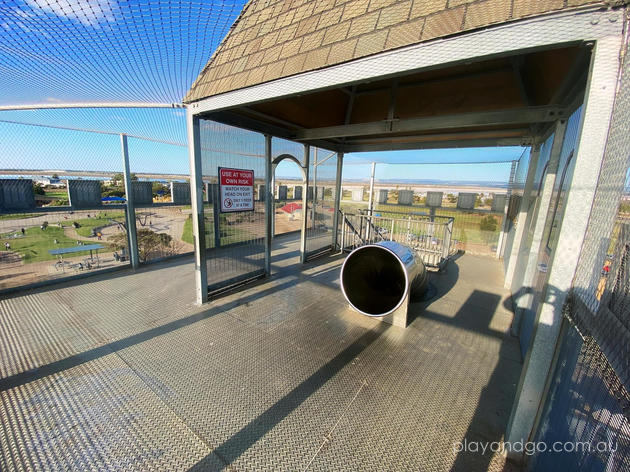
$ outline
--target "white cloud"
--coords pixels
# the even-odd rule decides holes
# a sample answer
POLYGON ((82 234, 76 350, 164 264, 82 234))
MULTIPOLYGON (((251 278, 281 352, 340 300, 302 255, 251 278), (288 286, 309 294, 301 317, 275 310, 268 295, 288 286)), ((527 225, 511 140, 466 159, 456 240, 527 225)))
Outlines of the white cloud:
POLYGON ((116 5, 115 0, 57 0, 49 3, 49 0, 26 0, 31 7, 47 12, 52 13, 60 17, 80 22, 85 25, 98 27, 100 23, 105 21, 110 22, 115 21, 112 9, 112 5, 116 5))

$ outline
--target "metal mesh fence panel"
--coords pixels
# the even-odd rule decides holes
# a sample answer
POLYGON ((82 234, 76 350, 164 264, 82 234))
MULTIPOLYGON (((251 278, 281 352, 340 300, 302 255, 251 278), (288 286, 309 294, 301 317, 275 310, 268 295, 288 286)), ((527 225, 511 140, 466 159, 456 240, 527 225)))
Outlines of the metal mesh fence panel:
POLYGON ((274 234, 278 235, 292 232, 301 231, 303 218, 303 197, 306 190, 304 186, 302 169, 305 159, 305 149, 302 144, 275 137, 272 140, 272 158, 276 163, 273 180, 274 188, 274 234))
POLYGON ((12 123, 0 122, 0 132, 4 137, 0 142, 0 256, 0 290, 9 290, 72 277, 79 277, 115 268, 126 267, 129 263, 129 255, 124 188, 117 178, 122 179, 122 160, 119 136, 114 135, 12 123))
POLYGON ((56 208, 51 211, 45 211, 41 207, 29 212, 0 214, 0 291, 73 276, 89 275, 101 270, 123 266, 129 264, 129 254, 125 221, 125 208, 120 206, 109 208, 104 205, 102 209, 77 211, 56 208))
POLYGON ((319 252, 328 248, 332 245, 332 237, 334 216, 335 184, 337 160, 336 152, 311 147, 311 154, 309 170, 309 188, 307 192, 308 202, 308 220, 306 236, 306 249, 307 255, 319 252))
MULTIPOLYGON (((496 255, 497 247, 502 230, 512 161, 506 162, 484 162, 441 165, 439 170, 432 164, 418 164, 404 167, 404 180, 400 178, 401 164, 376 164, 373 202, 374 216, 382 215, 398 218, 424 219, 429 216, 453 218, 452 247, 479 255, 496 255), (457 176, 470 175, 471 172, 486 176, 488 180, 482 183, 472 185, 466 181, 456 182, 457 176), (453 180, 433 183, 433 176, 453 175, 453 180)), ((344 170, 344 181, 340 209, 346 213, 355 213, 367 210, 369 203, 369 189, 370 167, 362 164, 352 164, 344 170)))
POLYGON ((540 205, 540 200, 544 178, 547 171, 553 143, 555 135, 553 133, 542 143, 536 168, 531 192, 525 220, 519 223, 525 225, 523 236, 523 241, 517 256, 515 273, 511 286, 511 290, 513 294, 517 294, 522 293, 525 273, 530 251, 534 236, 534 232, 540 205))
MULTIPOLYGON (((587 444, 588 448, 563 454, 536 453, 530 463, 531 470, 630 470, 630 347, 629 298, 630 226, 623 213, 623 193, 630 171, 630 143, 626 137, 630 118, 630 64, 625 60, 595 197, 592 206, 589 223, 572 286, 563 310, 568 328, 557 354, 557 366, 551 381, 551 390, 546 402, 537 434, 538 439, 548 444, 558 441, 587 444)), ((558 199, 562 198, 562 186, 558 186, 558 199)), ((557 213, 563 209, 559 203, 557 213)))
MULTIPOLYGON (((265 161, 264 157, 265 141, 263 135, 203 119, 200 124, 201 154, 203 180, 207 184, 204 209, 205 233, 207 252, 208 285, 210 292, 220 290, 229 286, 264 274, 265 252, 265 214, 264 201, 254 201, 254 211, 222 212, 218 184, 218 168, 227 168, 252 170, 254 174, 254 188, 265 183, 265 161)), ((192 226, 192 220, 187 220, 186 225, 192 226)))
POLYGON ((531 150, 526 150, 516 164, 510 187, 508 190, 509 194, 507 205, 505 230, 506 232, 505 248, 503 252, 504 256, 504 271, 507 271, 508 266, 516 232, 517 225, 519 224, 518 219, 528 171, 531 160, 531 150))
MULTIPOLYGON (((567 190, 571 184, 572 174, 575 163, 573 156, 579 132, 582 113, 582 107, 580 107, 569 118, 563 139, 562 145, 556 169, 551 198, 545 219, 544 228, 536 262, 536 270, 533 274, 533 279, 525 280, 523 284, 530 284, 526 288, 530 294, 525 303, 519 307, 523 309, 520 333, 521 350, 524 357, 528 349, 533 333, 537 309, 544 293, 548 276, 549 266, 552 260, 557 241, 559 227, 562 221, 563 212, 562 210, 567 190)), ((528 248, 532 248, 533 228, 528 237, 528 248)))
POLYGON ((583 339, 574 325, 567 323, 566 333, 559 349, 559 356, 542 421, 533 444, 541 445, 538 451, 531 447, 532 458, 528 465, 529 470, 621 471, 630 469, 630 423, 627 418, 630 405, 630 393, 619 381, 608 361, 592 338, 588 335, 583 339))
POLYGON ((190 171, 186 147, 134 138, 129 138, 128 142, 130 169, 134 177, 142 176, 137 185, 146 187, 147 197, 142 203, 137 203, 135 209, 138 245, 140 262, 144 263, 164 259, 173 256, 192 253, 194 249, 193 245, 189 179, 190 171))

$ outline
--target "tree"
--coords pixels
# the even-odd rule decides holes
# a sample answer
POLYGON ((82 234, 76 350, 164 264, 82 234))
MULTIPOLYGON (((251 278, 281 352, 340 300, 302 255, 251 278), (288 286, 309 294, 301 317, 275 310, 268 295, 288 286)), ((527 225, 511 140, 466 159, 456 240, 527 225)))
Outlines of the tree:
POLYGON ((457 198, 454 194, 450 193, 448 194, 447 195, 447 201, 450 203, 456 203, 457 199, 457 198))
POLYGON ((42 185, 38 183, 34 184, 33 185, 33 191, 35 195, 45 195, 45 191, 42 185))
POLYGON ((491 232, 495 232, 499 223, 497 221, 493 216, 489 215, 481 219, 480 224, 480 229, 483 231, 491 232))
POLYGON ((59 179, 59 177, 57 173, 53 173, 51 177, 53 179, 59 179))
MULTIPOLYGON (((116 173, 112 178, 112 180, 114 183, 119 182, 124 182, 124 175, 121 173, 116 173)), ((132 181, 136 181, 139 179, 138 178, 135 173, 131 173, 130 176, 130 177, 132 181)))
MULTIPOLYGON (((157 233, 149 229, 142 228, 137 231, 138 251, 141 262, 146 262, 151 255, 157 252, 171 251, 173 247, 172 243, 173 239, 169 234, 163 233, 157 233)), ((109 238, 109 242, 113 243, 117 249, 122 249, 123 247, 127 247, 127 237, 126 233, 117 233, 109 238)))

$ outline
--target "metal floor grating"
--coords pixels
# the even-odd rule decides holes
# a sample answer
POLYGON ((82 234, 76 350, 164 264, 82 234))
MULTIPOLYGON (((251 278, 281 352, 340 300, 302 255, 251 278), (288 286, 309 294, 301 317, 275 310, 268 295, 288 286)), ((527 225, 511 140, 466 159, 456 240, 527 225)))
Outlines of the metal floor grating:
POLYGON ((0 470, 451 470, 504 470, 502 457, 453 454, 453 442, 463 440, 499 440, 505 427, 521 369, 517 341, 506 335, 511 318, 503 303, 507 294, 501 287, 500 261, 466 255, 451 263, 446 274, 431 276, 439 291, 437 300, 413 305, 413 313, 421 313, 406 330, 357 315, 347 308, 337 284, 341 258, 327 257, 300 267, 297 260, 297 240, 292 236, 276 240, 273 277, 200 307, 194 307, 191 263, 180 261, 79 284, 69 284, 0 300, 0 452, 0 470))

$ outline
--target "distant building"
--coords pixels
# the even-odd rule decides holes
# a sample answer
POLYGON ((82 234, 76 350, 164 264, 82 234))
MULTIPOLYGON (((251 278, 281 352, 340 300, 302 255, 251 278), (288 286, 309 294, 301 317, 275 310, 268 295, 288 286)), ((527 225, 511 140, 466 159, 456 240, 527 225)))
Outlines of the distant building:
POLYGON ((65 182, 58 178, 48 177, 42 177, 34 182, 37 184, 39 184, 43 186, 48 186, 58 188, 63 188, 66 186, 65 182))

